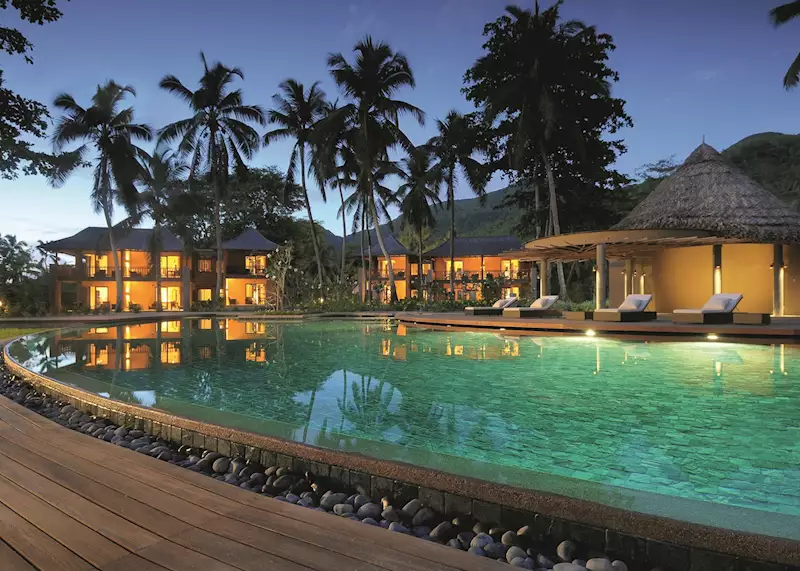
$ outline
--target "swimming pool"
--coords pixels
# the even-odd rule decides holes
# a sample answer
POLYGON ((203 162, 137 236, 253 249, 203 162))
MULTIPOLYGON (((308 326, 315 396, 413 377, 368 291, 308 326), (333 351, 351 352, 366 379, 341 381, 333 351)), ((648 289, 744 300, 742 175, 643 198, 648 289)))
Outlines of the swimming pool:
POLYGON ((399 327, 387 322, 313 321, 285 322, 204 319, 64 330, 28 336, 9 347, 10 355, 26 368, 101 395, 197 419, 297 441, 595 501, 654 514, 800 540, 800 352, 795 346, 658 340, 644 342, 585 336, 512 336, 483 332, 439 332, 399 327))

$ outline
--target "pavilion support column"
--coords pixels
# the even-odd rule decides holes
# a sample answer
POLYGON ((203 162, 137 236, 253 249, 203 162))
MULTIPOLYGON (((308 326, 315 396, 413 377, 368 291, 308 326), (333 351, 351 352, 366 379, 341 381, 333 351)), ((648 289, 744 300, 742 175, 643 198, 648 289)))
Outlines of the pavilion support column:
POLYGON ((712 247, 713 257, 713 294, 717 294, 722 293, 722 245, 718 244, 712 247))
POLYGON ((784 313, 784 267, 783 246, 779 244, 773 244, 773 262, 772 266, 773 272, 773 316, 782 316, 784 313))
POLYGON ((546 259, 539 261, 540 267, 540 296, 549 295, 549 290, 548 261, 546 259))
POLYGON ((600 309, 605 307, 607 298, 608 280, 606 258, 606 244, 601 243, 597 245, 596 256, 596 308, 600 309))
POLYGON ((624 269, 624 298, 633 293, 633 287, 632 289, 633 279, 633 259, 626 259, 624 269))
POLYGON ((534 300, 538 299, 540 296, 538 280, 538 271, 537 262, 533 261, 531 265, 530 275, 531 293, 531 299, 534 300))

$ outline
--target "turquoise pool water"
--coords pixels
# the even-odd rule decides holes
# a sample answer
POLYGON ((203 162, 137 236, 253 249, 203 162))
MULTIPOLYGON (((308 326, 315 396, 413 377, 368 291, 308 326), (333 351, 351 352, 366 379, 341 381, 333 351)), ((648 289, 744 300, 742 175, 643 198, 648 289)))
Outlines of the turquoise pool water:
POLYGON ((200 419, 317 445, 397 460, 501 482, 575 496, 641 511, 773 535, 800 538, 800 351, 793 346, 657 340, 647 342, 580 336, 517 337, 483 332, 434 332, 375 322, 318 321, 287 323, 223 320, 187 320, 150 324, 75 330, 33 335, 9 347, 11 356, 27 368, 104 395, 200 419))

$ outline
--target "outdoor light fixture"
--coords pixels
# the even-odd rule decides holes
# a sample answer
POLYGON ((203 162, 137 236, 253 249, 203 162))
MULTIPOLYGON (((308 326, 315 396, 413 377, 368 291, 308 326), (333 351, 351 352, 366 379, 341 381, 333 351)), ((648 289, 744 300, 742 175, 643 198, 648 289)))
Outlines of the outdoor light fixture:
POLYGON ((707 339, 713 341, 718 340, 719 338, 717 334, 712 333, 707 335, 707 339))
POLYGON ((596 332, 594 330, 590 329, 588 330, 586 330, 585 335, 589 337, 594 337, 596 336, 596 332))

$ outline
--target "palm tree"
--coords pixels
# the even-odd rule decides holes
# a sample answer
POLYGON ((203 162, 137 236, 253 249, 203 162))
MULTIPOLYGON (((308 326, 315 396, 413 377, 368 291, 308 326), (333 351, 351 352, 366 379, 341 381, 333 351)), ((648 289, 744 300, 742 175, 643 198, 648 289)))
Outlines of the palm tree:
POLYGON ((456 175, 459 168, 474 193, 484 202, 487 181, 481 164, 471 157, 478 146, 471 127, 469 119, 452 109, 447 115, 444 121, 437 120, 438 135, 434 136, 428 143, 438 161, 438 166, 446 183, 447 191, 446 203, 450 213, 450 296, 455 298, 454 243, 456 234, 455 223, 455 199, 456 175))
MULTIPOLYGON (((774 26, 779 26, 788 22, 796 18, 800 20, 800 0, 795 0, 772 9, 769 15, 774 26)), ((800 52, 791 64, 784 77, 783 83, 785 88, 788 89, 795 87, 800 83, 800 52)))
POLYGON ((218 307, 222 291, 223 267, 222 236, 220 213, 222 200, 228 185, 231 169, 241 178, 246 177, 247 169, 244 159, 251 159, 259 147, 260 142, 258 134, 251 124, 265 125, 264 111, 258 106, 243 104, 241 89, 230 90, 234 78, 245 79, 240 68, 230 68, 217 61, 210 68, 204 54, 200 52, 204 71, 196 91, 189 90, 175 75, 165 75, 160 82, 160 87, 174 94, 189 105, 193 113, 191 117, 170 124, 159 131, 159 142, 169 142, 179 140, 178 150, 181 157, 191 156, 189 175, 190 183, 202 172, 212 185, 214 194, 214 221, 217 256, 214 306, 218 307))
POLYGON ((116 235, 113 225, 114 204, 120 204, 130 214, 134 214, 138 206, 136 182, 143 170, 139 160, 145 153, 133 141, 149 141, 152 137, 150 126, 134 123, 133 107, 120 108, 127 94, 135 96, 133 87, 119 85, 113 81, 109 81, 98 87, 89 108, 82 108, 71 95, 63 93, 56 97, 54 105, 65 112, 56 126, 52 141, 57 154, 73 143, 80 143, 78 147, 64 154, 66 159, 50 177, 50 181, 55 187, 63 184, 74 170, 87 164, 87 158, 93 153, 94 168, 91 201, 95 212, 103 214, 107 225, 110 245, 114 262, 116 286, 116 311, 123 311, 123 278, 116 235))
MULTIPOLYGON (((145 173, 144 180, 146 190, 140 194, 141 214, 149 215, 154 224, 154 230, 151 236, 149 246, 151 265, 155 270, 156 276, 156 310, 161 311, 161 293, 162 277, 160 261, 163 248, 163 228, 172 211, 177 210, 186 211, 185 204, 190 199, 188 194, 184 193, 184 178, 188 172, 188 166, 183 162, 171 151, 165 148, 158 148, 149 159, 145 173)), ((187 300, 188 288, 184 282, 183 302, 184 308, 188 309, 187 300)), ((184 267, 182 274, 188 278, 188 273, 184 267)))
POLYGON ((341 112, 355 128, 356 133, 354 142, 359 164, 359 184, 363 184, 368 195, 366 209, 375 225, 377 239, 383 255, 387 261, 391 300, 397 299, 393 268, 381 233, 375 180, 375 168, 380 162, 388 159, 388 149, 398 145, 410 150, 413 146, 409 139, 399 128, 399 115, 407 113, 416 118, 420 125, 424 124, 424 112, 415 106, 392 97, 401 87, 415 87, 414 77, 407 59, 403 54, 393 51, 387 43, 375 42, 368 36, 354 46, 355 62, 351 65, 340 52, 328 56, 328 64, 334 80, 351 102, 341 108, 341 112))
POLYGON ((396 166, 392 173, 400 178, 401 183, 397 190, 397 199, 400 203, 400 208, 403 214, 403 223, 408 224, 417 232, 418 252, 418 297, 422 297, 423 255, 423 233, 426 228, 432 228, 436 225, 433 209, 441 205, 439 192, 442 176, 441 170, 432 163, 430 148, 422 146, 415 149, 396 166))
MULTIPOLYGON (((311 234, 321 286, 324 279, 323 263, 306 184, 306 162, 308 146, 312 141, 315 129, 324 115, 325 107, 325 94, 319 87, 319 82, 314 82, 308 90, 300 83, 293 79, 287 79, 278 86, 283 94, 275 94, 273 98, 276 108, 268 110, 268 121, 280 127, 264 134, 264 145, 286 138, 293 138, 295 142, 290 158, 286 179, 288 185, 293 184, 293 178, 296 171, 298 158, 300 163, 301 186, 303 191, 306 209, 311 229, 311 234)), ((320 190, 324 201, 325 199, 324 184, 320 184, 320 190)))

